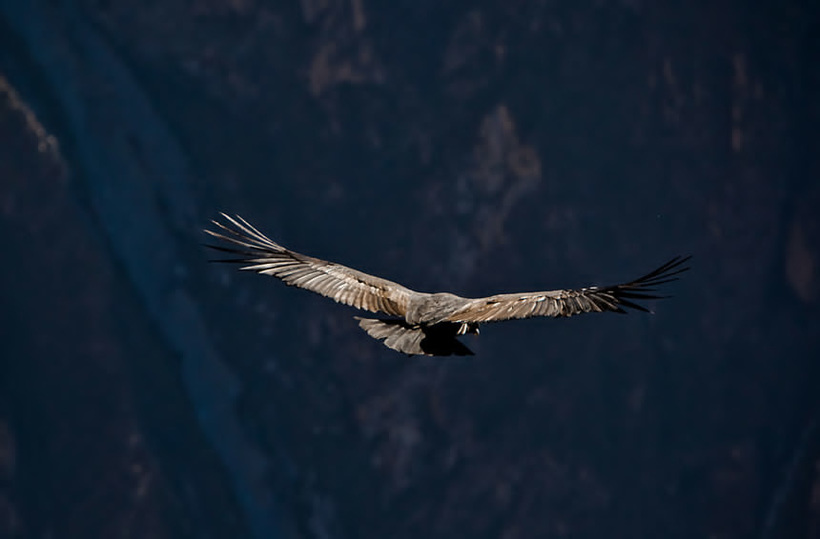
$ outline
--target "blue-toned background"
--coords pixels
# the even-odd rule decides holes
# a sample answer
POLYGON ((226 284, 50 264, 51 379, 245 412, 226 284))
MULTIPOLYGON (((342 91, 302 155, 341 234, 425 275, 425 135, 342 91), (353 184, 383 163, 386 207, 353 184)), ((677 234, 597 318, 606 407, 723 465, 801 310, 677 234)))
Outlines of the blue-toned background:
POLYGON ((21 538, 650 538, 819 538, 820 528, 820 10, 813 1, 484 1, 474 2, 339 0, 0 0, 0 537, 21 538), (651 304, 656 315, 601 315, 492 324, 464 342, 478 354, 468 359, 407 358, 382 346, 356 327, 353 310, 266 278, 207 263, 202 230, 219 211, 238 213, 289 248, 365 270, 423 291, 447 290, 467 296, 617 282, 639 276, 674 255, 693 253, 693 270, 668 288, 675 298, 651 304))

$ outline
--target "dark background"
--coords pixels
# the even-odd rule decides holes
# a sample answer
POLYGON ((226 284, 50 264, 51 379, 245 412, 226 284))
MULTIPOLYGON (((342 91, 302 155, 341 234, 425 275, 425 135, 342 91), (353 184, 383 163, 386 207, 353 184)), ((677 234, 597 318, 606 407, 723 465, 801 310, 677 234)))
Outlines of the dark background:
POLYGON ((820 8, 809 0, 612 1, 264 0, 0 0, 0 537, 17 538, 671 538, 820 538, 820 136, 820 8), (419 290, 475 295, 607 283, 636 277, 676 254, 693 254, 693 270, 669 287, 675 298, 651 305, 657 314, 526 321, 485 326, 480 339, 464 338, 477 355, 468 359, 405 358, 370 339, 354 324, 353 310, 269 279, 207 264, 201 229, 220 211, 240 214, 288 247, 390 278, 419 290))

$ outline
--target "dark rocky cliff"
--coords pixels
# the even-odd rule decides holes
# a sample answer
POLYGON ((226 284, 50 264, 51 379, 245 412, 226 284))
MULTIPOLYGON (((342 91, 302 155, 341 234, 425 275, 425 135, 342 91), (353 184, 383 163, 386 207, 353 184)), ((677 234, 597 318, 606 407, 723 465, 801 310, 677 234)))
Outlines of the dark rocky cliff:
POLYGON ((208 0, 155 2, 0 0, 0 394, 0 537, 528 537, 820 538, 820 247, 820 136, 820 12, 811 2, 418 2, 208 0), (633 277, 678 253, 694 253, 694 270, 672 288, 676 298, 652 305, 658 314, 529 321, 489 326, 470 345, 479 355, 457 360, 407 359, 366 338, 344 307, 267 279, 206 264, 201 228, 220 210, 241 214, 289 247, 393 279, 419 290, 445 289, 465 295, 602 283, 633 277))

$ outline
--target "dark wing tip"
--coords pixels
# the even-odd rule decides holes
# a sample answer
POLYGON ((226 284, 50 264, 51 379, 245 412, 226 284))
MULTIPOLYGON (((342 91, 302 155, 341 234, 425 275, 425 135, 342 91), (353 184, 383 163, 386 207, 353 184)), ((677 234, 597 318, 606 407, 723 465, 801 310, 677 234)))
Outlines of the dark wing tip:
POLYGON ((670 298, 670 295, 660 295, 656 293, 656 287, 678 280, 679 275, 691 269, 686 263, 690 261, 692 255, 682 256, 678 255, 649 273, 631 282, 611 287, 607 290, 614 298, 618 305, 648 313, 653 313, 650 309, 636 302, 638 300, 645 301, 670 298))
POLYGON ((676 276, 691 269, 690 266, 684 266, 691 258, 691 254, 686 256, 677 256, 671 259, 656 269, 629 284, 648 286, 658 285, 677 280, 676 276))

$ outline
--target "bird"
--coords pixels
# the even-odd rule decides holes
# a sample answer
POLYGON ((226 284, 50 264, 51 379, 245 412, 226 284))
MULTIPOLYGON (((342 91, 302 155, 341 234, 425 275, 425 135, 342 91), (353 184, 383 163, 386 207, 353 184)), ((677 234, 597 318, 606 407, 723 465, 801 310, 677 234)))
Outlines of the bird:
POLYGON ((536 317, 568 317, 586 313, 610 312, 625 313, 628 309, 649 312, 646 307, 636 302, 669 297, 657 295, 655 287, 678 279, 678 275, 690 269, 687 263, 692 256, 676 256, 644 276, 624 284, 532 292, 499 294, 480 298, 466 298, 448 292, 430 293, 418 292, 395 282, 365 273, 349 267, 292 251, 271 240, 243 218, 221 213, 222 221, 212 220, 213 228, 203 230, 221 243, 207 247, 230 254, 233 258, 212 260, 243 264, 239 269, 277 277, 286 284, 314 292, 340 303, 362 310, 387 315, 376 318, 354 317, 365 332, 391 349, 408 355, 443 356, 468 356, 474 353, 456 337, 466 335, 479 335, 479 324, 498 321, 536 317))

